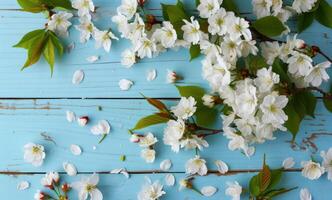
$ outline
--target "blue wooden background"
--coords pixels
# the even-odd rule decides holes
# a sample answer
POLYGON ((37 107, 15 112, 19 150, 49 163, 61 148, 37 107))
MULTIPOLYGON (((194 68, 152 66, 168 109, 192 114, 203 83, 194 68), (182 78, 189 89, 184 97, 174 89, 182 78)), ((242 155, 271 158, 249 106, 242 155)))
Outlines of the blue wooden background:
MULTIPOLYGON (((80 175, 74 177, 61 176, 68 181, 79 180, 81 176, 95 172, 106 172, 116 168, 124 167, 131 172, 131 178, 127 179, 121 175, 101 174, 100 188, 106 200, 115 199, 136 199, 136 195, 144 182, 144 177, 148 176, 153 180, 163 181, 165 173, 156 173, 162 160, 171 159, 173 163, 170 173, 175 174, 177 181, 185 176, 184 169, 185 161, 195 154, 191 151, 183 151, 178 154, 171 152, 170 148, 162 144, 163 126, 156 126, 147 130, 155 133, 160 141, 157 145, 157 158, 154 164, 146 164, 139 156, 140 149, 137 145, 129 143, 127 130, 132 127, 139 118, 154 111, 141 97, 140 92, 147 96, 163 99, 170 105, 175 103, 173 99, 179 97, 174 85, 166 84, 165 78, 167 69, 173 69, 184 77, 184 84, 197 84, 209 88, 203 79, 202 81, 200 59, 190 62, 187 50, 170 51, 156 58, 144 60, 129 70, 120 65, 120 54, 129 44, 124 41, 114 42, 111 53, 95 50, 93 41, 83 44, 78 43, 78 32, 72 28, 68 42, 75 41, 75 49, 58 61, 52 79, 47 64, 43 61, 21 73, 20 68, 25 59, 25 51, 11 47, 27 32, 44 26, 45 20, 42 15, 20 12, 16 0, 0 0, 0 7, 0 164, 0 199, 32 199, 36 189, 41 188, 40 179, 46 171, 55 170, 63 173, 62 164, 66 160, 75 163, 80 175), (98 145, 98 139, 89 132, 90 126, 82 128, 75 124, 67 123, 65 115, 66 110, 74 111, 78 115, 90 115, 92 125, 100 119, 107 119, 111 123, 112 129, 110 134, 102 144, 98 145), (29 142, 41 143, 46 147, 47 157, 43 166, 38 169, 23 161, 23 145, 29 142), (71 84, 73 72, 79 69, 85 70, 85 81, 79 86, 71 84), (118 81, 123 78, 133 80, 136 84, 128 91, 119 91, 118 81), (83 149, 82 156, 73 156, 69 150, 69 144, 79 144, 83 149), (22 179, 31 182, 31 188, 24 191, 17 191, 16 186, 22 179), (158 74, 157 79, 151 82, 146 82, 146 74, 149 69, 156 69, 158 74), (102 57, 97 63, 88 63, 85 59, 93 54, 102 57), (45 133, 54 139, 55 143, 44 140, 40 133, 45 133), (126 162, 119 161, 120 155, 126 155, 126 162), (98 111, 98 106, 102 106, 102 111, 98 111), (92 146, 98 146, 95 151, 92 146)), ((218 187, 218 192, 212 197, 206 199, 228 199, 224 193, 227 181, 237 181, 244 186, 248 186, 249 179, 260 168, 263 155, 267 154, 268 163, 273 167, 280 167, 282 162, 286 157, 293 156, 297 163, 294 170, 287 172, 283 178, 284 186, 308 187, 316 200, 332 200, 332 183, 328 181, 325 174, 320 180, 310 181, 302 177, 300 171, 300 161, 309 160, 312 155, 320 161, 319 152, 332 146, 332 116, 323 106, 320 99, 315 119, 305 119, 296 142, 304 149, 294 151, 288 142, 292 137, 287 133, 277 133, 277 140, 257 146, 257 150, 254 156, 248 159, 239 152, 232 152, 227 149, 227 140, 220 135, 207 138, 211 146, 200 154, 208 161, 208 168, 215 171, 214 160, 220 159, 228 163, 231 169, 230 173, 224 176, 209 175, 205 177, 199 177, 195 182, 198 187, 212 185, 218 187), (307 145, 308 138, 317 146, 318 151, 307 145)), ((311 27, 299 36, 310 44, 315 44, 331 56, 332 46, 332 31, 314 22, 311 27)), ((120 0, 95 0, 95 5, 99 7, 97 27, 102 28, 115 27, 111 22, 111 16, 115 14, 116 7, 120 4, 120 0)), ((164 199, 205 199, 190 191, 178 192, 178 185, 171 187, 164 187, 167 193, 164 199)), ((149 12, 161 16, 160 2, 174 3, 176 0, 150 0, 149 12)), ((237 0, 241 12, 249 18, 252 18, 250 1, 237 0)), ((299 188, 277 199, 299 199, 299 188)), ((184 1, 191 9, 195 5, 189 0, 184 1)), ((72 197, 77 198, 74 192, 72 197)))

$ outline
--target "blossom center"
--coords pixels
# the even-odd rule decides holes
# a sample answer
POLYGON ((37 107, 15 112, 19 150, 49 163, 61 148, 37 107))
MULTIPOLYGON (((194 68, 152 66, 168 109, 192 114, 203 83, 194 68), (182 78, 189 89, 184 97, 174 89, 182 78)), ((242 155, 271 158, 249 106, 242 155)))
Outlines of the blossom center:
POLYGON ((96 186, 89 184, 87 184, 86 187, 86 191, 88 192, 92 192, 96 187, 96 186))
POLYGON ((35 146, 33 148, 32 146, 32 151, 34 154, 38 154, 40 152, 40 148, 35 146))

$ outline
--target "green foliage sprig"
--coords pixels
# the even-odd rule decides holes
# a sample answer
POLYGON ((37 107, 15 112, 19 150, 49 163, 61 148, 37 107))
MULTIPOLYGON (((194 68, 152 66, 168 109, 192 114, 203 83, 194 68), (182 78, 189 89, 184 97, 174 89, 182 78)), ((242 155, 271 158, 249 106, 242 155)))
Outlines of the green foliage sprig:
MULTIPOLYGON (((27 59, 25 63, 22 68, 22 70, 38 62, 42 56, 43 56, 48 63, 50 67, 51 75, 53 74, 54 65, 55 61, 56 53, 60 56, 62 56, 64 49, 63 44, 55 33, 49 30, 45 27, 44 29, 40 29, 32 31, 24 35, 23 38, 13 47, 23 48, 27 50, 27 59)), ((22 11, 34 13, 46 13, 49 18, 55 13, 55 10, 69 10, 73 9, 69 0, 17 0, 22 9, 22 11)))

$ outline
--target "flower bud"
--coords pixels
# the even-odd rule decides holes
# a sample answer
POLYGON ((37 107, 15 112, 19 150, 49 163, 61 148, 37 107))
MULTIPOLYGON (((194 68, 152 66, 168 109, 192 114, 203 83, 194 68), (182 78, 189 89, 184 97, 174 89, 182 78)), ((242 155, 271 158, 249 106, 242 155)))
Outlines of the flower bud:
POLYGON ((181 179, 179 183, 180 185, 180 189, 184 188, 191 189, 193 188, 193 186, 190 180, 188 179, 182 179, 182 181, 181 179))
POLYGON ((311 49, 314 56, 315 56, 320 52, 320 48, 316 46, 312 46, 311 49))
POLYGON ((156 23, 156 19, 154 15, 149 14, 147 15, 146 16, 147 23, 151 24, 152 25, 156 23))
POLYGON ((66 193, 70 191, 71 189, 69 184, 66 183, 61 186, 62 191, 66 193))
POLYGON ((137 0, 139 6, 142 7, 143 7, 146 1, 147 0, 137 0))
POLYGON ((130 140, 130 142, 134 143, 138 143, 140 141, 140 137, 136 134, 132 134, 130 140))
POLYGON ((167 83, 174 83, 178 80, 182 80, 183 78, 176 73, 176 72, 169 70, 167 72, 167 78, 166 76, 167 83))
POLYGON ((83 127, 83 126, 87 126, 86 125, 89 121, 89 117, 87 116, 81 116, 83 117, 79 117, 77 120, 78 124, 83 127))
POLYGON ((34 199, 37 200, 46 200, 49 196, 46 194, 38 190, 34 195, 34 199))

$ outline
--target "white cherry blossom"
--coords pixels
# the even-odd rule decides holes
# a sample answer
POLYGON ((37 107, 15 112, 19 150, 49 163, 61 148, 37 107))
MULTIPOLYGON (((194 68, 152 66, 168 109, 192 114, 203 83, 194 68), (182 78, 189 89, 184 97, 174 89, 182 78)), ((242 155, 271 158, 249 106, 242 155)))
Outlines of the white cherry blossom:
POLYGON ((329 148, 327 152, 323 151, 320 153, 322 154, 320 154, 323 159, 322 165, 325 169, 325 171, 326 171, 328 175, 327 176, 328 180, 332 181, 332 148, 329 148))
POLYGON ((96 29, 95 28, 94 35, 93 34, 95 41, 96 39, 96 43, 95 45, 97 49, 103 47, 106 52, 110 52, 112 41, 112 39, 118 40, 118 38, 110 31, 103 31, 96 29))
POLYGON ((255 81, 255 84, 258 88, 259 92, 261 92, 262 93, 271 91, 271 90, 275 84, 279 83, 280 80, 279 75, 273 72, 272 71, 272 67, 267 68, 263 68, 257 71, 257 78, 253 81, 255 81))
POLYGON ((317 1, 318 0, 294 0, 292 6, 293 9, 297 11, 295 12, 301 13, 306 12, 312 9, 317 1))
POLYGON ((194 98, 192 97, 187 97, 189 98, 183 97, 181 97, 181 99, 177 106, 172 107, 171 110, 174 115, 181 119, 187 119, 192 116, 196 111, 197 107, 196 106, 196 102, 194 98))
POLYGON ((42 183, 40 184, 46 187, 51 187, 54 185, 52 184, 57 184, 59 182, 60 178, 59 174, 57 173, 59 172, 48 172, 48 174, 47 172, 43 178, 42 178, 40 182, 42 183))
POLYGON ((292 56, 287 60, 288 65, 289 63, 288 70, 289 72, 297 77, 302 76, 307 76, 310 72, 313 66, 312 65, 312 59, 308 56, 304 54, 297 52, 292 52, 292 56))
POLYGON ((185 41, 190 42, 188 43, 198 44, 200 40, 201 36, 200 26, 198 21, 194 19, 193 15, 190 19, 191 20, 190 22, 184 19, 185 25, 184 24, 181 28, 184 32, 183 36, 185 41))
POLYGON ((146 162, 147 163, 153 163, 155 159, 156 153, 156 151, 152 149, 143 149, 141 152, 141 156, 146 162))
POLYGON ((236 182, 227 182, 227 186, 228 186, 226 190, 225 189, 225 194, 228 196, 232 197, 232 200, 240 200, 240 198, 242 191, 242 187, 239 183, 235 181, 236 182))
POLYGON ((98 123, 91 128, 91 133, 94 135, 100 135, 109 134, 110 130, 110 125, 108 121, 104 120, 100 120, 98 123))
POLYGON ((318 163, 314 162, 311 160, 307 161, 302 161, 301 164, 303 168, 302 173, 303 176, 311 180, 315 180, 321 177, 321 176, 324 172, 324 167, 323 167, 318 163))
POLYGON ((42 165, 44 160, 46 156, 44 148, 42 145, 31 143, 27 143, 29 144, 24 145, 24 160, 27 162, 32 164, 33 166, 38 167, 42 165))
POLYGON ((66 12, 62 12, 62 11, 60 12, 52 15, 51 19, 48 21, 47 25, 47 29, 52 31, 62 37, 67 37, 68 35, 68 28, 73 24, 68 20, 73 17, 73 14, 66 12))
POLYGON ((169 122, 168 120, 167 126, 164 131, 164 136, 163 138, 164 144, 169 145, 170 145, 173 151, 175 152, 179 152, 180 146, 180 140, 183 136, 185 129, 185 124, 183 120, 177 120, 179 121, 171 120, 169 122))
POLYGON ((72 3, 73 8, 77 9, 78 10, 78 14, 80 17, 89 16, 90 16, 90 12, 94 12, 95 11, 95 7, 92 0, 74 0, 72 3))
POLYGON ((282 124, 289 119, 288 118, 288 117, 283 110, 284 106, 285 108, 288 102, 288 98, 287 97, 283 95, 280 96, 275 93, 265 96, 263 101, 261 105, 260 106, 261 111, 262 109, 263 114, 262 118, 264 123, 270 123, 275 124, 273 123, 282 124))
POLYGON ((95 174, 95 173, 89 177, 83 177, 80 181, 70 184, 72 188, 74 188, 78 193, 78 199, 81 200, 86 200, 90 195, 90 200, 102 200, 103 198, 103 196, 101 192, 97 187, 97 186, 99 182, 99 178, 98 174, 95 174))
POLYGON ((81 20, 80 18, 80 24, 75 26, 75 27, 80 33, 80 42, 83 43, 87 42, 93 35, 95 28, 93 24, 90 20, 86 18, 82 18, 81 20))
POLYGON ((143 186, 141 190, 138 194, 137 196, 138 200, 157 200, 161 198, 167 192, 163 191, 163 185, 160 184, 159 181, 152 182, 150 179, 146 178, 147 180, 145 184, 143 186))
POLYGON ((205 160, 200 158, 199 156, 195 156, 194 158, 190 159, 187 161, 185 166, 186 172, 187 174, 191 174, 192 175, 197 174, 201 176, 202 176, 206 175, 208 170, 206 165, 206 161, 205 160))
POLYGON ((159 141, 158 140, 150 131, 149 133, 147 133, 144 137, 140 137, 139 143, 138 143, 140 147, 148 148, 148 147, 152 146, 159 141))
POLYGON ((141 59, 146 57, 151 58, 152 58, 154 52, 156 52, 156 44, 151 40, 146 37, 144 37, 142 38, 136 42, 134 49, 135 52, 137 52, 137 56, 141 58, 141 59))
POLYGON ((122 0, 122 4, 117 8, 117 12, 122 15, 125 16, 129 20, 135 15, 137 8, 138 5, 137 0, 122 0))
POLYGON ((197 9, 199 12, 200 17, 204 18, 208 18, 212 15, 216 13, 219 9, 220 6, 219 1, 220 0, 200 0, 200 4, 197 7, 197 9))
POLYGON ((331 63, 328 61, 318 64, 311 69, 309 73, 304 79, 304 81, 309 83, 313 86, 316 87, 320 86, 323 81, 327 81, 329 78, 329 76, 327 72, 326 73, 326 69, 330 67, 331 63))
POLYGON ((208 24, 209 22, 208 30, 211 34, 215 35, 217 34, 221 36, 226 34, 228 29, 227 24, 228 17, 232 14, 227 13, 225 9, 224 8, 220 8, 215 14, 208 18, 208 24))
POLYGON ((152 38, 153 38, 158 41, 160 41, 163 47, 166 48, 170 48, 174 47, 175 43, 177 39, 177 34, 172 24, 168 21, 164 21, 163 23, 163 27, 159 29, 158 29, 153 33, 152 38))
POLYGON ((122 52, 121 57, 122 55, 121 64, 127 68, 129 68, 133 66, 136 62, 136 55, 134 51, 130 49, 126 49, 126 50, 122 52))

